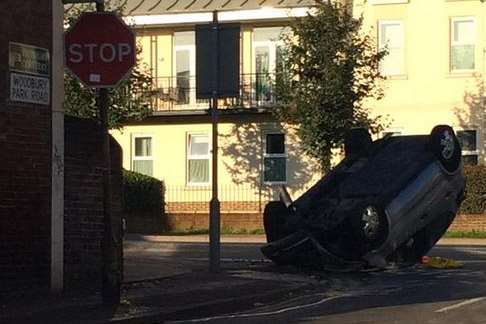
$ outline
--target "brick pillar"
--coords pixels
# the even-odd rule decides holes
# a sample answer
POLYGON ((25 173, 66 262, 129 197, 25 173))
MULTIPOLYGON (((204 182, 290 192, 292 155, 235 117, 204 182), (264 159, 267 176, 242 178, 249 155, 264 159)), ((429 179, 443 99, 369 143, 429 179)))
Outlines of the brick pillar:
MULTIPOLYGON (((21 1, 13 0, 1 0, 0 6, 0 153, 0 294, 22 290, 34 291, 39 290, 47 291, 49 284, 50 262, 51 175, 51 102, 39 103, 30 103, 10 100, 10 81, 12 71, 9 67, 9 44, 13 42, 42 48, 52 52, 52 0, 21 1)), ((47 75, 49 88, 51 78, 47 75)), ((20 58, 25 61, 29 58, 20 58)))

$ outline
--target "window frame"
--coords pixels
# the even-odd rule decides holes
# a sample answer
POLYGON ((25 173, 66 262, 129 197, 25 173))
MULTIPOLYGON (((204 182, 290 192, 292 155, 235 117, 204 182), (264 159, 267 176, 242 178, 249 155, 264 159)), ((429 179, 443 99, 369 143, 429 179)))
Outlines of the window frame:
POLYGON ((474 73, 477 69, 476 55, 477 43, 477 22, 475 16, 454 16, 449 18, 449 72, 454 74, 469 73, 474 73), (474 69, 453 69, 452 50, 453 46, 464 45, 469 45, 466 43, 460 43, 454 42, 455 22, 462 21, 469 21, 472 20, 474 27, 474 43, 471 45, 474 45, 473 57, 474 69))
MULTIPOLYGON (((386 73, 380 68, 380 73, 384 76, 388 78, 396 78, 403 77, 407 75, 406 58, 406 40, 405 25, 403 19, 379 19, 377 24, 378 26, 378 34, 377 41, 379 50, 383 49, 388 44, 383 44, 382 39, 383 41, 383 34, 382 30, 384 25, 392 25, 396 24, 400 25, 402 33, 401 47, 402 55, 402 70, 397 73, 391 73, 393 74, 386 73)), ((386 56, 383 58, 386 59, 386 56)))
POLYGON ((263 183, 266 185, 278 185, 287 184, 288 180, 287 173, 287 161, 288 155, 286 143, 286 134, 283 132, 274 131, 276 132, 265 132, 263 139, 263 144, 262 177, 263 183), (267 181, 265 178, 265 158, 285 158, 285 181, 267 181), (284 143, 283 142, 284 149, 284 153, 267 153, 267 135, 283 135, 284 143))
POLYGON ((186 185, 191 187, 206 186, 210 185, 212 176, 211 155, 212 148, 211 146, 212 142, 210 136, 207 132, 187 132, 186 135, 186 185), (191 182, 190 179, 189 161, 192 160, 208 160, 208 182, 191 182), (201 137, 205 136, 208 140, 208 152, 205 158, 199 158, 201 155, 194 155, 198 158, 193 158, 193 155, 190 154, 191 150, 190 149, 191 140, 190 142, 191 137, 197 137, 201 137))
POLYGON ((456 138, 457 136, 459 140, 458 132, 475 131, 476 149, 474 150, 463 150, 461 146, 461 156, 470 156, 472 155, 477 157, 478 165, 480 162, 480 152, 479 148, 480 138, 480 133, 477 127, 468 127, 466 128, 455 128, 456 138))
POLYGON ((132 133, 131 136, 131 154, 130 169, 135 172, 134 169, 134 161, 147 161, 151 160, 152 162, 152 175, 149 175, 153 177, 155 172, 154 167, 155 166, 154 161, 155 160, 154 155, 154 138, 153 134, 149 133, 132 133), (150 138, 151 140, 151 155, 149 156, 136 156, 136 139, 139 138, 150 138))
POLYGON ((391 131, 387 130, 382 132, 381 131, 381 136, 382 138, 386 136, 394 137, 397 136, 403 136, 403 133, 400 131, 391 131))
POLYGON ((409 3, 409 0, 371 0, 369 1, 371 5, 378 5, 395 4, 402 4, 409 3))
POLYGON ((383 137, 389 133, 393 134, 390 136, 403 136, 405 128, 402 126, 392 126, 390 127, 389 127, 380 132, 380 136, 383 137))

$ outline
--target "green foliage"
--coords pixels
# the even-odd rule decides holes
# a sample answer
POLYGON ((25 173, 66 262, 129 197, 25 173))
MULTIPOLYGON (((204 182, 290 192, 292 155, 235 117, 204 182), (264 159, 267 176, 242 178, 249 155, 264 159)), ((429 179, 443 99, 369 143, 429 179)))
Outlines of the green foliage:
POLYGON ((465 214, 479 214, 486 213, 486 166, 465 166, 464 170, 466 178, 466 197, 461 206, 460 213, 465 214))
MULTIPOLYGON (((110 128, 119 128, 127 121, 143 119, 152 113, 150 104, 152 85, 152 80, 148 68, 139 62, 136 65, 132 70, 128 78, 121 83, 118 88, 110 90, 108 115, 110 128)), ((96 102, 96 91, 92 89, 84 87, 72 74, 66 72, 65 77, 65 96, 64 105, 67 115, 84 118, 97 119, 99 118, 96 102)), ((96 11, 94 4, 82 4, 72 6, 67 8, 65 14, 65 26, 71 26, 78 19, 82 12, 96 11)), ((113 0, 106 3, 107 11, 112 11, 121 16, 123 11, 122 1, 118 0, 113 0)))
POLYGON ((125 212, 141 212, 158 211, 162 212, 163 204, 163 183, 157 179, 135 172, 123 170, 123 188, 122 207, 125 212))
POLYGON ((469 232, 455 231, 449 231, 444 234, 445 239, 446 238, 470 238, 485 239, 486 237, 486 232, 482 231, 476 231, 474 230, 469 232))
POLYGON ((380 82, 383 78, 379 71, 379 62, 386 54, 385 50, 377 51, 375 42, 372 37, 361 32, 362 20, 353 17, 349 8, 338 3, 322 2, 317 5, 315 14, 295 19, 291 25, 291 32, 282 36, 284 46, 280 49, 277 67, 276 88, 278 100, 282 103, 276 111, 277 118, 282 121, 296 124, 306 153, 320 161, 323 170, 329 169, 332 149, 341 148, 345 132, 352 127, 367 127, 373 134, 383 130, 383 120, 381 116, 371 117, 365 103, 367 98, 382 99, 383 93, 380 82))

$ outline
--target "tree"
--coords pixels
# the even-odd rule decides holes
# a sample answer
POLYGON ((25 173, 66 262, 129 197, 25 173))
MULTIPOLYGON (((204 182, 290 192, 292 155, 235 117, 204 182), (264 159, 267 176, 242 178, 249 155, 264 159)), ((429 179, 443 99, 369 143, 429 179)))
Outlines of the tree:
MULTIPOLYGON (((110 128, 118 128, 122 126, 124 122, 131 120, 139 120, 144 118, 151 114, 152 110, 150 107, 152 84, 152 80, 147 67, 138 61, 127 79, 122 82, 118 88, 110 90, 108 116, 110 128)), ((69 73, 65 73, 65 91, 64 106, 67 115, 85 118, 99 119, 99 112, 96 103, 96 91, 92 89, 84 87, 74 76, 69 73)), ((94 4, 83 4, 68 7, 65 12, 65 25, 70 26, 76 21, 82 12, 91 11, 95 11, 94 4)), ((123 11, 123 7, 120 0, 114 0, 106 2, 106 7, 108 11, 113 11, 121 16, 123 11)))
POLYGON ((380 83, 383 78, 379 70, 379 62, 386 54, 386 50, 377 50, 374 39, 361 31, 362 18, 354 18, 346 5, 328 2, 320 2, 316 8, 315 13, 294 20, 291 25, 291 32, 282 35, 283 46, 279 51, 276 79, 276 90, 280 105, 275 111, 277 118, 282 121, 295 124, 306 153, 320 162, 323 171, 329 170, 333 149, 341 148, 345 132, 352 127, 366 127, 374 133, 383 130, 382 117, 370 117, 369 110, 364 103, 369 98, 380 99, 384 96, 380 83))

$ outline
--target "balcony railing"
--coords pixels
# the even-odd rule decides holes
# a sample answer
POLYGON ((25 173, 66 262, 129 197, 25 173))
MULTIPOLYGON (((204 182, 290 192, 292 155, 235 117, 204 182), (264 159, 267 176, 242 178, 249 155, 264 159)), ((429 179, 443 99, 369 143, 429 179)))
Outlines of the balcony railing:
MULTIPOLYGON (((154 89, 151 98, 151 104, 154 111, 192 110, 205 109, 209 108, 210 102, 206 99, 196 99, 196 76, 177 76, 175 77, 159 77, 153 79, 153 85, 154 89)), ((259 73, 255 74, 242 74, 240 77, 240 90, 239 97, 235 98, 221 98, 218 102, 218 107, 222 109, 237 108, 254 108, 271 107, 276 105, 277 99, 274 89, 275 74, 267 73, 259 73)))

